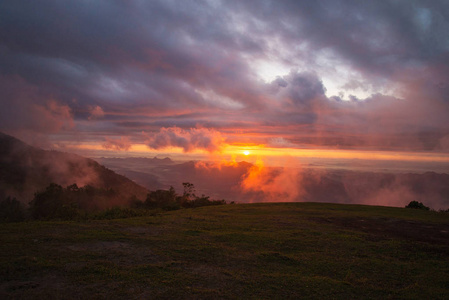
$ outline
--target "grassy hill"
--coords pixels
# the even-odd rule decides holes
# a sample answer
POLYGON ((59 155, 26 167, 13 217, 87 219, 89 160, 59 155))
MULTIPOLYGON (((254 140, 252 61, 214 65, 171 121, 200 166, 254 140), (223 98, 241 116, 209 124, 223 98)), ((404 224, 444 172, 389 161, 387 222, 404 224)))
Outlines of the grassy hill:
POLYGON ((276 204, 238 204, 153 213, 145 217, 111 220, 92 220, 80 222, 32 222, 0 224, 0 297, 4 299, 44 298, 53 299, 175 299, 181 298, 287 299, 449 299, 449 214, 401 208, 313 203, 280 203, 276 204))

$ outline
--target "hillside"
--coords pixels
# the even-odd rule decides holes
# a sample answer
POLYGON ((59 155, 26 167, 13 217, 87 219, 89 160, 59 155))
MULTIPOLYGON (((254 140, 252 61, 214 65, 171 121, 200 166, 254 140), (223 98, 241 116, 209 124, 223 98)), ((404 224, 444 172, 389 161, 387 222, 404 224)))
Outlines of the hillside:
POLYGON ((75 183, 79 186, 90 185, 97 188, 108 189, 112 189, 116 192, 116 197, 110 199, 110 203, 103 203, 102 206, 109 206, 116 205, 133 195, 143 200, 148 191, 127 178, 112 171, 93 160, 73 154, 56 151, 48 151, 33 147, 13 137, 0 133, 0 196, 3 198, 9 196, 15 197, 23 203, 28 203, 32 198, 35 192, 43 190, 51 183, 55 183, 65 187, 75 183))
POLYGON ((0 224, 0 297, 4 299, 252 299, 449 299, 448 273, 449 269, 449 214, 401 208, 315 203, 272 203, 268 204, 240 204, 180 210, 121 220, 103 220, 76 222, 31 222, 0 224))

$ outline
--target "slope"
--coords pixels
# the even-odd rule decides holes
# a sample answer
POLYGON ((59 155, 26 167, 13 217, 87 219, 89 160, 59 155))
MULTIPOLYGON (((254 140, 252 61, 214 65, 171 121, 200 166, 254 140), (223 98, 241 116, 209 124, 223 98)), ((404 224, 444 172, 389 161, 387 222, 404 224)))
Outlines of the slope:
POLYGON ((73 154, 56 151, 48 151, 31 146, 11 136, 0 133, 0 197, 4 198, 8 196, 16 197, 20 201, 27 204, 32 198, 35 192, 42 190, 51 183, 55 183, 65 187, 74 183, 80 186, 90 185, 97 188, 108 189, 113 189, 116 195, 109 203, 103 204, 107 206, 118 205, 123 201, 134 195, 142 200, 149 191, 129 179, 110 170, 91 159, 86 158, 73 154))

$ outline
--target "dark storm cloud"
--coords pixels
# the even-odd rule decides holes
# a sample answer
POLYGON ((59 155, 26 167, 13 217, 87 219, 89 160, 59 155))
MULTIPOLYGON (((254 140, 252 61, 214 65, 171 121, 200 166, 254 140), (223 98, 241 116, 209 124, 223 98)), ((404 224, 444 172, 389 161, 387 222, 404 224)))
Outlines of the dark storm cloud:
MULTIPOLYGON (((249 127, 270 139, 285 138, 288 143, 292 142, 330 145, 369 146, 384 145, 385 136, 400 147, 445 149, 449 128, 446 120, 449 110, 449 2, 442 1, 194 1, 3 1, 0 5, 0 83, 1 91, 0 130, 17 133, 24 131, 51 133, 61 131, 87 135, 96 131, 113 136, 119 131, 121 136, 133 136, 134 142, 142 131, 159 132, 160 128, 180 127, 185 129, 204 126, 229 133, 249 127), (282 63, 293 70, 286 74, 273 74, 274 81, 268 84, 258 77, 259 61, 282 63), (343 77, 343 89, 351 101, 339 101, 343 96, 326 94, 325 77, 343 77), (350 93, 358 89, 372 91, 373 95, 363 99, 350 93), (427 134, 432 140, 423 142, 421 136, 427 134), (385 96, 385 90, 395 96, 385 96)), ((111 139, 105 145, 124 148, 111 139)))
POLYGON ((324 88, 323 84, 315 74, 305 73, 295 73, 291 72, 287 78, 287 79, 290 84, 286 85, 288 92, 287 96, 294 105, 302 105, 307 104, 316 99, 319 98, 325 97, 325 93, 326 89, 324 88))
POLYGON ((286 21, 277 23, 281 38, 294 43, 305 43, 315 50, 328 49, 345 59, 357 68, 362 68, 364 72, 368 72, 385 76, 415 64, 432 62, 438 60, 448 52, 448 39, 445 33, 449 28, 449 4, 445 1, 372 1, 368 2, 328 0, 329 1, 288 1, 274 2, 263 10, 257 10, 258 16, 286 21), (268 10, 274 12, 270 14, 268 10))

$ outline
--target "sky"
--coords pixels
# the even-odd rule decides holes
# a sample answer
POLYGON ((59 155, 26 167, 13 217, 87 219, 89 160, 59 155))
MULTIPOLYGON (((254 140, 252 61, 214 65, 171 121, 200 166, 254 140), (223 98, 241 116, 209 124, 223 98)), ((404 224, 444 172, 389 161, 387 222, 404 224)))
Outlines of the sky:
POLYGON ((207 155, 211 157, 264 155, 274 157, 283 155, 330 157, 350 156, 374 159, 413 160, 449 163, 449 2, 444 0, 420 1, 343 1, 339 0, 297 1, 218 1, 132 1, 58 1, 54 0, 22 1, 0 1, 0 131, 16 136, 36 146, 65 151, 80 150, 103 155, 170 154, 188 158, 207 155))

